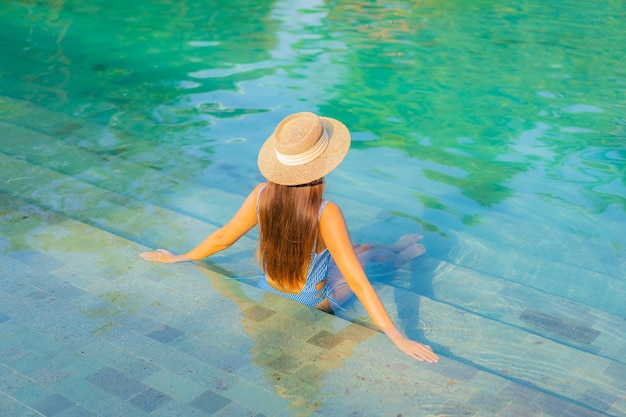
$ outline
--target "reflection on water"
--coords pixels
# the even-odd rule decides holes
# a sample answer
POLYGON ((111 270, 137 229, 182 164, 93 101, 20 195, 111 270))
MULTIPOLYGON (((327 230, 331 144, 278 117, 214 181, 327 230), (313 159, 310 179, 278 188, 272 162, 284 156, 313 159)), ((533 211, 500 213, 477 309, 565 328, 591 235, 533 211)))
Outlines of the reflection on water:
MULTIPOLYGON (((202 183, 217 161, 241 150, 241 146, 225 146, 232 137, 247 137, 246 165, 278 116, 266 117, 264 113, 276 111, 281 96, 286 110, 313 109, 342 118, 355 133, 354 149, 364 150, 381 147, 400 149, 408 159, 397 162, 421 164, 424 179, 451 187, 488 209, 516 195, 529 181, 534 192, 572 202, 580 198, 590 213, 602 212, 610 203, 624 206, 623 109, 624 68, 621 59, 623 32, 616 17, 625 11, 613 3, 599 4, 582 16, 573 2, 556 5, 526 1, 516 6, 454 3, 444 6, 431 2, 408 4, 403 1, 337 3, 329 15, 324 4, 294 6, 304 13, 294 19, 282 2, 237 2, 237 6, 174 1, 160 5, 130 5, 120 2, 83 5, 70 2, 41 5, 11 4, 0 16, 23 15, 23 20, 9 21, 11 37, 2 44, 14 58, 3 63, 4 82, 30 83, 27 100, 110 126, 116 139, 105 150, 167 170, 185 171, 185 177, 202 183), (577 183, 580 176, 596 180, 576 189, 561 190, 563 181, 577 183), (524 174, 542 169, 546 183, 538 183, 524 174), (339 78, 319 78, 322 67, 332 67, 339 78), (370 140, 359 140, 359 132, 371 132, 370 140), (591 157, 588 147, 602 145, 591 157), (313 85, 324 99, 309 90, 313 85)), ((457 213, 461 210, 443 202, 438 209, 457 213)), ((430 191, 418 188, 418 202, 430 191)))
MULTIPOLYGON (((333 29, 366 47, 354 47, 342 58, 354 69, 341 87, 341 98, 322 108, 328 111, 344 107, 344 103, 360 103, 347 117, 350 127, 375 133, 378 139, 355 143, 354 148, 394 147, 418 161, 435 163, 435 169, 424 169, 424 176, 435 182, 452 186, 471 199, 490 207, 514 195, 517 190, 509 185, 512 179, 526 172, 541 169, 551 172, 572 156, 601 141, 610 149, 623 151, 624 139, 612 142, 602 139, 615 128, 625 105, 613 92, 624 89, 624 65, 615 53, 608 53, 599 38, 609 43, 623 43, 624 34, 611 14, 604 14, 603 5, 590 12, 600 23, 589 26, 572 2, 556 5, 527 2, 511 7, 487 4, 472 5, 454 4, 434 10, 437 5, 420 3, 408 8, 405 2, 390 2, 384 6, 360 2, 335 16, 333 29), (560 18, 546 27, 546 19, 558 13, 560 18), (530 143, 527 133, 534 132, 534 138, 530 143)), ((596 166, 597 174, 614 178, 623 185, 623 165, 605 159, 606 166, 596 166)), ((568 163, 569 170, 587 171, 590 165, 568 163)), ((569 193, 560 193, 567 200, 578 197, 569 193)), ((594 194, 587 205, 603 197, 594 194)))

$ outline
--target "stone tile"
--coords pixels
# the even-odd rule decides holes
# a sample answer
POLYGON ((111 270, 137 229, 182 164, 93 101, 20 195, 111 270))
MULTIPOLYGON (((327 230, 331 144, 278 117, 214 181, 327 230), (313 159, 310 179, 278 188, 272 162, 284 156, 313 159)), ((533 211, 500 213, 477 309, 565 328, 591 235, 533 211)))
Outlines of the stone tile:
MULTIPOLYGON (((287 379, 290 384, 295 385, 297 382, 295 377, 286 373, 274 370, 268 372, 267 368, 266 368, 251 364, 246 365, 248 366, 243 367, 235 372, 235 376, 239 379, 264 389, 269 390, 279 381, 287 379)), ((233 385, 238 383, 239 381, 235 380, 233 385)), ((298 372, 298 376, 302 370, 302 367, 298 372)))
POLYGON ((539 392, 530 388, 517 383, 511 382, 505 385, 499 394, 506 397, 514 398, 518 401, 525 403, 531 403, 536 401, 539 396, 539 392))
POLYGON ((40 413, 30 408, 25 405, 5 396, 0 392, 0 410, 2 417, 41 417, 40 413))
POLYGON ((31 375, 37 371, 47 366, 49 362, 36 353, 30 353, 27 355, 25 355, 16 360, 11 363, 11 368, 27 376, 31 375))
POLYGON ((49 290, 50 294, 57 299, 60 299, 61 302, 65 304, 71 303, 74 300, 85 295, 85 291, 67 282, 63 282, 55 288, 49 290))
POLYGON ((0 364, 0 379, 1 379, 13 373, 14 371, 10 368, 7 366, 0 364))
POLYGON ((159 342, 166 344, 178 338, 184 334, 184 332, 166 325, 158 328, 151 332, 147 334, 147 336, 159 342))
POLYGON ((96 361, 109 365, 113 367, 132 362, 135 359, 129 353, 110 343, 97 337, 93 342, 79 348, 78 353, 96 361))
POLYGON ((126 376, 111 368, 105 367, 93 374, 86 377, 85 380, 90 383, 113 395, 122 399, 128 399, 145 390, 147 387, 138 381, 126 376))
POLYGON ((144 315, 140 313, 138 313, 128 316, 126 320, 122 320, 124 326, 131 330, 141 334, 147 334, 164 325, 160 320, 158 321, 150 317, 144 315))
POLYGON ((27 307, 30 309, 26 311, 27 314, 32 312, 29 310, 33 308, 23 300, 38 289, 22 281, 14 282, 8 284, 3 287, 3 291, 10 296, 15 299, 20 300, 14 304, 21 306, 21 308, 13 308, 11 312, 19 314, 12 314, 16 317, 21 317, 25 312, 23 308, 27 307))
POLYGON ((353 323, 349 323, 348 325, 338 331, 337 335, 346 339, 352 340, 356 342, 361 342, 370 338, 375 334, 379 333, 378 331, 371 329, 367 327, 358 325, 353 323))
POLYGON ((497 417, 516 417, 539 416, 541 412, 535 408, 532 403, 523 404, 517 403, 510 403, 495 415, 497 417))
POLYGON ((213 414, 214 417, 262 417, 266 415, 255 410, 234 402, 232 402, 213 414))
MULTIPOLYGON (((147 360, 133 356, 129 356, 128 359, 116 367, 116 370, 123 374, 139 381, 157 372, 161 369, 158 365, 151 362, 147 360)), ((152 360, 151 356, 147 357, 152 360)))
POLYGON ((561 417, 605 417, 606 414, 597 412, 586 407, 580 406, 573 404, 566 404, 561 410, 560 414, 556 414, 556 416, 561 417))
POLYGON ((613 378, 619 381, 622 381, 622 384, 626 384, 626 364, 619 362, 613 361, 607 368, 604 372, 604 374, 613 378))
POLYGON ((105 365, 94 358, 90 358, 82 355, 78 355, 80 356, 70 363, 66 363, 63 367, 63 369, 69 372, 72 377, 78 380, 82 380, 86 377, 93 374, 103 368, 105 365))
POLYGON ((447 400, 441 406, 437 408, 436 415, 441 416, 474 416, 477 411, 477 407, 473 404, 465 404, 459 403, 454 400, 447 400))
POLYGON ((6 321, 10 320, 10 316, 0 313, 0 323, 2 323, 6 321))
POLYGON ((7 339, 4 346, 0 340, 0 363, 9 366, 14 362, 25 356, 31 354, 31 350, 7 339))
POLYGON ((433 370, 433 371, 441 374, 456 380, 465 382, 470 381, 477 376, 479 372, 476 368, 460 363, 450 360, 452 361, 440 361, 437 365, 433 370))
POLYGON ((249 408, 270 416, 274 415, 287 407, 287 401, 279 396, 276 396, 273 390, 271 392, 263 389, 257 386, 241 380, 239 383, 231 387, 222 394, 232 400, 249 408))
POLYGON ((191 355, 198 350, 206 352, 208 351, 206 344, 202 340, 197 337, 190 335, 187 333, 172 341, 169 346, 174 348, 180 351, 191 355))
POLYGON ((541 412, 549 415, 555 417, 560 417, 569 413, 569 411, 567 411, 572 404, 562 399, 546 394, 538 397, 536 402, 541 412))
POLYGON ((140 334, 122 326, 114 326, 110 331, 102 335, 103 338, 117 346, 123 346, 124 350, 128 351, 132 353, 136 353, 148 347, 152 344, 156 343, 155 340, 144 335, 140 334))
POLYGON ((601 333, 601 332, 590 328, 583 325, 549 315, 536 310, 526 309, 519 317, 521 320, 533 325, 569 338, 578 342, 589 344, 593 342, 601 333))
POLYGON ((143 383, 168 395, 173 399, 182 403, 188 403, 199 396, 206 391, 207 387, 205 384, 200 384, 168 370, 163 369, 150 375, 142 380, 143 383))
POLYGON ((267 363, 267 366, 280 371, 290 374, 294 373, 302 364, 298 359, 290 355, 282 353, 279 357, 267 363))
POLYGON ((61 344, 67 348, 79 352, 82 347, 95 343, 99 340, 97 336, 83 329, 73 326, 74 322, 72 320, 72 325, 68 327, 65 323, 60 321, 41 331, 45 335, 61 344))
POLYGON ((18 321, 19 320, 27 325, 31 329, 38 331, 41 335, 43 337, 42 331, 58 322, 58 318, 44 311, 45 307, 38 308, 40 307, 28 306, 31 310, 28 315, 24 314, 18 317, 18 321))
POLYGON ((342 337, 324 330, 322 330, 307 340, 307 342, 326 349, 332 349, 346 340, 342 337))
POLYGON ((579 399, 584 404, 595 410, 596 410, 610 414, 609 411, 613 403, 617 400, 616 396, 605 391, 598 389, 594 389, 590 390, 586 390, 579 399))
POLYGON ((215 339, 212 334, 205 337, 196 337, 188 334, 185 334, 169 343, 168 346, 176 349, 194 358, 218 368, 231 372, 246 364, 249 360, 248 355, 241 353, 241 347, 235 347, 230 345, 226 345, 220 341, 215 339))
POLYGON ((496 393, 484 391, 481 391, 472 397, 467 403, 469 405, 474 409, 481 412, 484 415, 494 415, 498 412, 503 409, 506 404, 511 400, 501 396, 496 393))
POLYGON ((70 372, 64 368, 58 366, 52 363, 48 363, 47 365, 33 372, 29 375, 33 380, 42 385, 53 389, 53 387, 62 382, 66 378, 70 376, 70 372))
POLYGON ((150 412, 150 416, 155 417, 172 417, 176 416, 185 417, 206 417, 208 413, 198 408, 196 408, 188 404, 173 400, 165 403, 151 413, 150 412))
POLYGON ((210 415, 214 414, 217 411, 229 404, 231 400, 227 398, 217 394, 211 391, 207 391, 202 394, 190 402, 189 405, 202 411, 210 415))
POLYGON ((95 409, 90 409, 96 416, 106 416, 141 417, 150 417, 150 414, 139 408, 138 408, 126 401, 120 401, 116 398, 109 398, 109 401, 94 408, 95 409))
POLYGON ((218 350, 218 349, 213 348, 199 352, 194 352, 194 356, 205 361, 210 364, 231 374, 242 367, 249 363, 250 359, 248 355, 244 354, 237 349, 218 350))
POLYGON ((151 413, 165 403, 171 400, 169 396, 159 391, 152 388, 148 388, 148 389, 142 392, 128 401, 130 403, 139 408, 140 408, 148 413, 151 413))
POLYGON ((238 382, 238 378, 232 374, 205 362, 192 358, 185 367, 175 372, 179 375, 218 393, 237 383, 238 382))
POLYGON ((7 316, 14 317, 16 310, 20 307, 24 306, 24 304, 20 299, 13 296, 8 293, 3 291, 4 289, 0 284, 0 312, 4 312, 7 316))
POLYGON ((56 322, 40 331, 43 335, 68 348, 74 347, 77 345, 83 346, 94 340, 94 336, 90 333, 83 330, 64 320, 58 320, 57 318, 56 322))
POLYGON ((80 406, 74 405, 62 410, 53 417, 95 417, 95 414, 88 410, 80 406))
POLYGON ((73 402, 59 394, 54 394, 41 400, 34 404, 33 408, 41 413, 46 416, 50 416, 51 417, 56 415, 60 412, 66 409, 75 405, 73 402))
POLYGON ((182 368, 189 363, 191 356, 167 345, 157 343, 136 353, 139 357, 144 358, 156 367, 167 369, 172 371, 176 371, 182 368))
POLYGON ((205 332, 209 326, 208 326, 206 321, 199 320, 197 317, 189 315, 183 312, 178 312, 176 316, 171 318, 167 323, 171 326, 176 328, 188 334, 196 336, 201 333, 205 332))
POLYGON ((63 263, 44 253, 35 250, 25 249, 25 250, 10 252, 8 255, 19 260, 27 264, 36 266, 39 270, 44 271, 50 271, 61 267, 63 263))
POLYGON ((72 376, 65 379, 60 383, 54 386, 56 393, 62 395, 82 407, 87 408, 91 413, 96 413, 100 410, 106 409, 107 404, 123 401, 122 400, 94 385, 87 383, 84 378, 77 376, 72 376))
POLYGON ((248 319, 253 321, 260 322, 270 317, 276 313, 276 312, 268 308, 259 305, 255 305, 243 311, 243 315, 248 319))
POLYGON ((20 374, 14 373, 0 380, 0 391, 9 395, 18 401, 28 405, 33 405, 50 396, 52 393, 49 389, 20 374))

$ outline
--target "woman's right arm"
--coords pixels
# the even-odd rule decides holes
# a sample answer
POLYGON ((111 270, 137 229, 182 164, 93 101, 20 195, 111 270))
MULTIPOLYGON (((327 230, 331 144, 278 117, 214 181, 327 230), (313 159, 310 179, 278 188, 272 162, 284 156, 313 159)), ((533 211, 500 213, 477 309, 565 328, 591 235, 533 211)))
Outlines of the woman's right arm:
POLYGON ((248 196, 237 212, 228 223, 208 236, 204 241, 188 252, 184 254, 176 255, 164 249, 159 249, 155 251, 141 253, 140 256, 147 261, 170 263, 203 259, 229 247, 257 224, 256 206, 259 191, 264 184, 259 184, 248 196))

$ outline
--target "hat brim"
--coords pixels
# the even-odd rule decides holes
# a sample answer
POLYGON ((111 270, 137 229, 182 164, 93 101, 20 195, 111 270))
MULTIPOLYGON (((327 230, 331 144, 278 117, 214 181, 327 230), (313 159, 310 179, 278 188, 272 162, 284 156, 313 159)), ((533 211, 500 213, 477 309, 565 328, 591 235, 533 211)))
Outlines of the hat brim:
POLYGON ((258 166, 263 176, 268 180, 275 183, 283 185, 299 185, 309 183, 325 176, 335 169, 344 159, 350 147, 350 133, 347 127, 338 120, 326 117, 319 117, 329 136, 329 142, 327 147, 319 157, 312 161, 302 165, 294 166, 288 166, 283 164, 278 161, 273 144, 274 134, 269 137, 262 146, 259 152, 258 159, 258 166))

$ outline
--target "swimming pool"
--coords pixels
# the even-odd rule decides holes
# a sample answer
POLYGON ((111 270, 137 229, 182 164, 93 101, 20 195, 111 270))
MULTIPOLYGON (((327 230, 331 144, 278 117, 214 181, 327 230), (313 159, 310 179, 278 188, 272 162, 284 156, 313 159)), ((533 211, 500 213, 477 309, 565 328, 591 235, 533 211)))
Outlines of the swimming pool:
MULTIPOLYGON (((199 230, 172 237, 167 227, 153 227, 151 219, 180 232, 193 220, 214 227, 224 223, 240 200, 261 178, 256 167, 257 150, 279 120, 294 111, 311 111, 343 120, 353 133, 352 149, 341 168, 328 177, 328 196, 342 205, 355 240, 391 242, 406 231, 423 233, 428 254, 398 271, 374 270, 371 276, 406 333, 429 342, 448 359, 554 398, 536 405, 537 414, 564 415, 561 401, 583 413, 615 416, 626 415, 626 306, 626 63, 626 5, 612 0, 582 5, 575 1, 553 2, 373 2, 269 1, 191 2, 3 2, 0 73, 0 122, 2 129, 3 182, 0 197, 19 200, 141 244, 184 250, 201 236, 199 230), (127 210, 145 212, 145 222, 129 224, 127 210), (37 178, 42 187, 20 188, 28 178, 37 178)), ((215 262, 229 275, 254 275, 253 242, 243 242, 241 251, 219 257, 215 262)), ((3 255, 33 245, 35 229, 7 225, 3 232, 3 255)), ((352 304, 343 317, 359 322, 364 312, 352 304)), ((7 202, 1 211, 6 219, 16 208, 7 202)), ((493 414, 486 405, 476 413, 493 414)))

